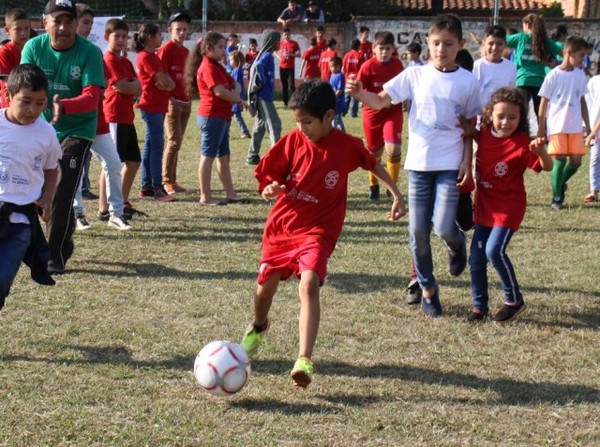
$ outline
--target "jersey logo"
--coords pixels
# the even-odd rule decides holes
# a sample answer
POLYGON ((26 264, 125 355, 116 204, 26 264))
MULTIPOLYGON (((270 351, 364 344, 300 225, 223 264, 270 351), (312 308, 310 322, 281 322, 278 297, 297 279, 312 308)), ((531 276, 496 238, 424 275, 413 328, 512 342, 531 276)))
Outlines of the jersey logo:
POLYGON ((328 172, 325 177, 325 184, 327 189, 333 189, 337 184, 340 178, 340 175, 338 171, 333 170, 333 171, 328 172))
POLYGON ((38 171, 41 170, 42 166, 42 157, 38 155, 34 157, 33 169, 34 171, 38 171))
POLYGON ((495 172, 496 176, 501 177, 507 174, 508 170, 508 165, 504 162, 499 162, 495 167, 495 172))
POLYGON ((81 68, 78 66, 72 66, 70 70, 70 74, 73 80, 74 79, 80 79, 81 77, 81 68))

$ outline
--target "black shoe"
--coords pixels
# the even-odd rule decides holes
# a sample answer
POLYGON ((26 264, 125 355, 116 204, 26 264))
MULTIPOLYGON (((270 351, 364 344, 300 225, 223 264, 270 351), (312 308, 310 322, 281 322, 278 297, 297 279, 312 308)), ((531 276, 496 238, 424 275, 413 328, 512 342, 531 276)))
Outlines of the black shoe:
POLYGON ((247 157, 246 161, 246 165, 258 165, 260 161, 260 157, 258 155, 255 155, 247 157))
POLYGON ((87 200, 96 200, 100 197, 88 190, 84 190, 86 191, 82 191, 82 197, 87 200))
POLYGON ((560 200, 552 199, 551 206, 552 209, 555 210, 562 210, 564 207, 564 205, 560 200))
POLYGON ((370 185, 369 195, 368 197, 369 201, 379 201, 380 199, 380 190, 379 185, 372 185, 371 187, 370 185))
POLYGON ((417 304, 421 303, 422 295, 422 290, 419 285, 417 280, 413 279, 409 284, 406 289, 407 293, 406 300, 407 304, 414 305, 412 304, 417 304))
POLYGON ((469 313, 466 318, 466 322, 472 323, 485 322, 486 319, 488 314, 487 313, 475 308, 473 308, 469 313))
POLYGON ((442 316, 442 308, 441 303, 439 297, 439 289, 436 284, 434 294, 428 298, 423 296, 421 303, 423 311, 426 316, 429 316, 434 318, 442 316))
POLYGON ((55 261, 50 260, 49 262, 48 260, 47 270, 50 275, 60 275, 64 274, 64 266, 60 266, 59 264, 54 262, 55 261))
POLYGON ((465 239, 459 248, 456 252, 449 249, 448 252, 448 270, 451 276, 457 277, 461 275, 464 271, 466 267, 467 263, 466 241, 465 239))
POLYGON ((514 319, 526 310, 526 304, 522 301, 515 305, 511 305, 503 304, 499 311, 494 315, 493 320, 500 323, 508 322, 514 319))

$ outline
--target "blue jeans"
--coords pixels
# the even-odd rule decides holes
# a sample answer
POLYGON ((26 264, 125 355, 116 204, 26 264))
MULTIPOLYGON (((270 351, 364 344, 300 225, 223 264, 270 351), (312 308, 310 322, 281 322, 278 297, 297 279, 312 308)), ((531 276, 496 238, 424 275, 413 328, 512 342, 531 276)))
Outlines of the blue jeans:
POLYGON ((0 240, 0 253, 3 253, 0 257, 0 310, 4 305, 5 299, 8 295, 12 284, 21 264, 31 240, 31 227, 27 224, 16 224, 10 223, 7 237, 0 240))
POLYGON ((344 115, 350 113, 352 117, 356 117, 358 112, 359 105, 359 101, 355 98, 349 95, 346 95, 345 100, 345 111, 344 115))
POLYGON ((141 172, 141 177, 142 189, 147 190, 156 189, 162 187, 162 162, 164 146, 164 122, 165 114, 149 112, 141 109, 141 114, 143 119, 146 124, 146 132, 144 145, 142 153, 141 172))
POLYGON ((458 171, 453 169, 448 171, 408 171, 409 187, 409 228, 411 252, 414 260, 419 284, 422 289, 431 289, 437 284, 433 272, 433 265, 430 241, 430 236, 432 225, 436 235, 443 239, 448 248, 454 252, 458 251, 465 242, 465 235, 457 226, 456 219, 459 191, 456 185, 458 171))
POLYGON ((239 126, 242 133, 242 134, 247 135, 249 134, 249 131, 244 119, 241 111, 236 111, 238 112, 233 112, 233 115, 236 121, 239 126))
POLYGON ((229 135, 230 121, 216 117, 209 117, 197 116, 197 124, 201 131, 201 155, 206 157, 217 158, 230 155, 229 135))
POLYGON ((342 118, 342 115, 336 113, 333 118, 332 123, 333 127, 334 127, 344 132, 346 131, 345 128, 342 118))
POLYGON ((504 227, 487 227, 475 224, 469 260, 471 273, 473 306, 482 312, 487 313, 489 309, 487 266, 488 261, 492 264, 500 279, 505 296, 505 303, 510 304, 517 304, 523 300, 512 264, 506 253, 507 247, 515 231, 504 227))

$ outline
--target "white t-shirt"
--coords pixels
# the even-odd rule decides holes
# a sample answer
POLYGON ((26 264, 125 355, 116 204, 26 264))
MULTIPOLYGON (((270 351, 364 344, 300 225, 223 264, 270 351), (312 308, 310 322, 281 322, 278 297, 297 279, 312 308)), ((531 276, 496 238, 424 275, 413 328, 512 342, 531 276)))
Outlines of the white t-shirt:
POLYGON ((6 117, 6 109, 0 109, 0 201, 20 205, 31 204, 41 197, 44 180, 44 170, 57 168, 59 160, 62 156, 62 150, 53 127, 42 119, 37 119, 34 123, 27 125, 20 125, 10 122, 6 117))
POLYGON ((600 117, 600 75, 596 75, 591 78, 587 83, 588 93, 586 96, 586 102, 588 109, 590 124, 593 128, 596 123, 600 117))
POLYGON ((567 71, 563 70, 559 67, 554 67, 546 77, 539 91, 539 96, 549 99, 547 115, 547 134, 552 135, 557 134, 582 133, 582 123, 581 98, 588 92, 587 85, 587 78, 584 72, 580 68, 575 68, 571 71, 567 71))
POLYGON ((517 71, 516 66, 513 62, 503 58, 499 63, 491 62, 484 58, 481 58, 474 62, 473 73, 479 81, 481 95, 480 99, 483 108, 487 105, 493 93, 500 88, 505 87, 514 87, 516 84, 516 79, 517 71))
POLYGON ((463 152, 463 131, 459 124, 459 117, 473 118, 481 113, 478 81, 472 74, 463 68, 450 72, 438 71, 432 63, 427 65, 410 67, 383 85, 383 89, 390 97, 393 104, 398 104, 406 100, 411 100, 411 107, 409 113, 409 137, 407 154, 404 167, 408 170, 425 171, 457 170, 462 162, 463 152))

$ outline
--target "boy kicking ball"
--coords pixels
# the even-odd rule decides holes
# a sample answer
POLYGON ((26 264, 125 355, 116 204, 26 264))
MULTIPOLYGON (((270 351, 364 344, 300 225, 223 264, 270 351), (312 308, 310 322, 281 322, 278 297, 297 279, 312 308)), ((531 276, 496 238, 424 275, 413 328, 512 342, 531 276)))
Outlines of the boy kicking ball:
POLYGON ((255 171, 260 193, 265 200, 276 199, 264 229, 257 290, 254 300, 254 319, 240 343, 251 359, 255 355, 270 326, 269 311, 279 283, 294 274, 300 280, 299 293, 301 304, 299 320, 299 356, 291 372, 292 381, 295 386, 307 387, 312 380, 314 369, 312 357, 320 320, 320 288, 325 282, 327 271, 327 261, 332 254, 343 225, 346 211, 348 174, 360 167, 376 174, 390 191, 394 199, 388 218, 395 221, 407 213, 403 198, 387 172, 364 146, 361 140, 332 127, 332 119, 335 114, 336 96, 329 83, 315 80, 303 84, 290 96, 289 107, 298 127, 279 140, 260 162, 255 171))

